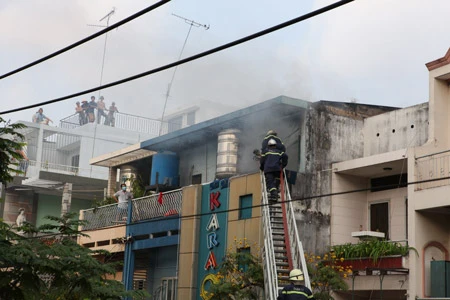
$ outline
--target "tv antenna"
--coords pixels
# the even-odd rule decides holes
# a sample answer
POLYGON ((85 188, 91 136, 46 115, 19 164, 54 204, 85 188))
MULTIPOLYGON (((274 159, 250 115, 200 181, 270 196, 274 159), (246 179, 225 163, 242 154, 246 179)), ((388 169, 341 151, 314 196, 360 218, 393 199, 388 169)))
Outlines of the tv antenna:
MULTIPOLYGON (((187 43, 188 38, 189 38, 192 27, 201 27, 207 30, 210 28, 210 25, 201 24, 194 21, 172 13, 172 15, 185 21, 186 24, 190 25, 190 26, 181 50, 178 57, 178 61, 180 60, 183 52, 187 43)), ((170 82, 168 85, 167 90, 165 97, 165 100, 161 119, 161 123, 159 132, 159 136, 161 135, 162 131, 164 118, 166 107, 172 86, 178 66, 177 64, 174 69, 170 82)))
MULTIPOLYGON (((111 17, 115 12, 115 7, 113 7, 111 11, 98 21, 100 22, 104 21, 106 18, 106 25, 101 25, 87 24, 88 26, 97 27, 109 27, 109 22, 111 17)), ((99 84, 101 87, 102 83, 104 67, 106 52, 107 43, 108 33, 105 33, 105 37, 103 53, 100 78, 100 84, 99 84)), ((99 90, 99 97, 101 93, 101 90, 99 90)))

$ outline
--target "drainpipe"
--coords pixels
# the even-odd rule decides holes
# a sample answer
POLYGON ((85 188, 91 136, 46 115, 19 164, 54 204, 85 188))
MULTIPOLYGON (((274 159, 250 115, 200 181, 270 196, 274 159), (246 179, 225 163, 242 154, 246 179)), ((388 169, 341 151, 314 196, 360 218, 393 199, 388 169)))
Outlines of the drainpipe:
POLYGON ((405 201, 405 208, 406 212, 405 217, 405 228, 406 226, 405 232, 406 242, 406 246, 410 245, 409 244, 408 237, 408 199, 406 196, 405 201))

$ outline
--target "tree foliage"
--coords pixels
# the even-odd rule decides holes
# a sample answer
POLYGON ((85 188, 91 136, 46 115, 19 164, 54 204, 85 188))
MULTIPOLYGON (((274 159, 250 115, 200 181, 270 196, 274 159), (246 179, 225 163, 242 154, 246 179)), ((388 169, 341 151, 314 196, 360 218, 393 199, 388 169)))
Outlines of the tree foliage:
MULTIPOLYGON (((219 283, 211 284, 209 290, 210 300, 229 299, 259 299, 264 289, 264 276, 260 258, 250 253, 249 248, 244 240, 243 248, 239 248, 234 251, 229 250, 223 259, 216 274, 219 283)), ((239 244, 235 239, 235 245, 239 244)))
POLYGON ((22 147, 25 143, 19 142, 23 140, 24 136, 16 130, 18 130, 27 127, 23 124, 19 123, 11 124, 0 117, 0 136, 3 138, 0 138, 0 182, 6 185, 9 182, 13 180, 13 173, 21 173, 15 169, 17 168, 12 166, 18 166, 18 161, 22 159, 22 156, 18 152, 22 147))
POLYGON ((312 290, 313 290, 314 298, 318 300, 330 300, 334 299, 331 295, 332 291, 345 290, 349 288, 344 280, 352 274, 352 270, 351 266, 347 267, 340 266, 338 263, 344 259, 338 257, 334 252, 326 253, 322 256, 316 256, 313 254, 305 254, 305 258, 307 259, 308 267, 308 273, 310 274, 312 290))
MULTIPOLYGON (((37 228, 28 222, 17 229, 0 219, 0 299, 29 300, 71 300, 122 299, 127 296, 137 299, 144 299, 149 295, 142 291, 126 291, 122 283, 113 279, 117 269, 117 263, 108 262, 111 254, 105 251, 94 251, 77 244, 76 238, 83 233, 78 231, 78 226, 85 223, 74 218, 76 213, 69 213, 59 217, 45 217, 53 223, 44 225, 37 228), (102 257, 103 261, 97 260, 96 257, 102 257)), ((18 152, 24 144, 20 142, 24 137, 18 130, 26 127, 22 124, 10 124, 0 117, 0 180, 4 185, 13 180, 13 173, 21 173, 12 166, 17 166, 19 160, 23 158, 18 152)))
POLYGON ((37 299, 45 299, 54 300, 63 299, 67 300, 86 299, 120 299, 124 296, 131 296, 135 299, 145 299, 145 292, 139 291, 126 292, 122 283, 113 279, 106 279, 106 275, 112 278, 116 272, 117 263, 108 262, 110 255, 107 251, 94 251, 77 244, 75 238, 81 233, 76 230, 83 222, 72 218, 76 214, 68 213, 60 218, 52 217, 45 217, 56 222, 60 225, 47 224, 37 228, 28 223, 17 229, 24 233, 20 235, 15 233, 13 228, 3 222, 0 222, 0 299, 32 300, 37 299), (95 256, 104 257, 104 262, 99 261, 95 256))

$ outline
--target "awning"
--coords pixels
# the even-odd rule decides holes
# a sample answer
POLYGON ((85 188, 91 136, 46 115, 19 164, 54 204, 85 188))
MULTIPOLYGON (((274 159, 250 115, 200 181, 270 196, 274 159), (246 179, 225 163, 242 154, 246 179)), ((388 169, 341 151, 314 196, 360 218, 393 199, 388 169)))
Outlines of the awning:
POLYGON ((115 151, 90 159, 90 164, 95 166, 112 167, 118 166, 137 160, 151 156, 157 153, 157 152, 141 148, 141 144, 139 142, 138 144, 132 145, 122 149, 115 151))

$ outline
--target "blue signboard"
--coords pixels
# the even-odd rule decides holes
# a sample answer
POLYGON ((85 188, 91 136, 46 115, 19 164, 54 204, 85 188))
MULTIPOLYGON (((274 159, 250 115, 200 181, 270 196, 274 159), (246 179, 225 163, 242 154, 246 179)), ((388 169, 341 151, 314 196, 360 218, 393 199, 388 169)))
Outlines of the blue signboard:
POLYGON ((218 282, 216 277, 217 269, 226 253, 227 222, 228 218, 228 208, 229 186, 228 179, 217 180, 207 185, 202 185, 202 195, 200 228, 199 237, 200 235, 198 269, 198 291, 197 300, 208 300, 208 289, 212 282, 218 282))

